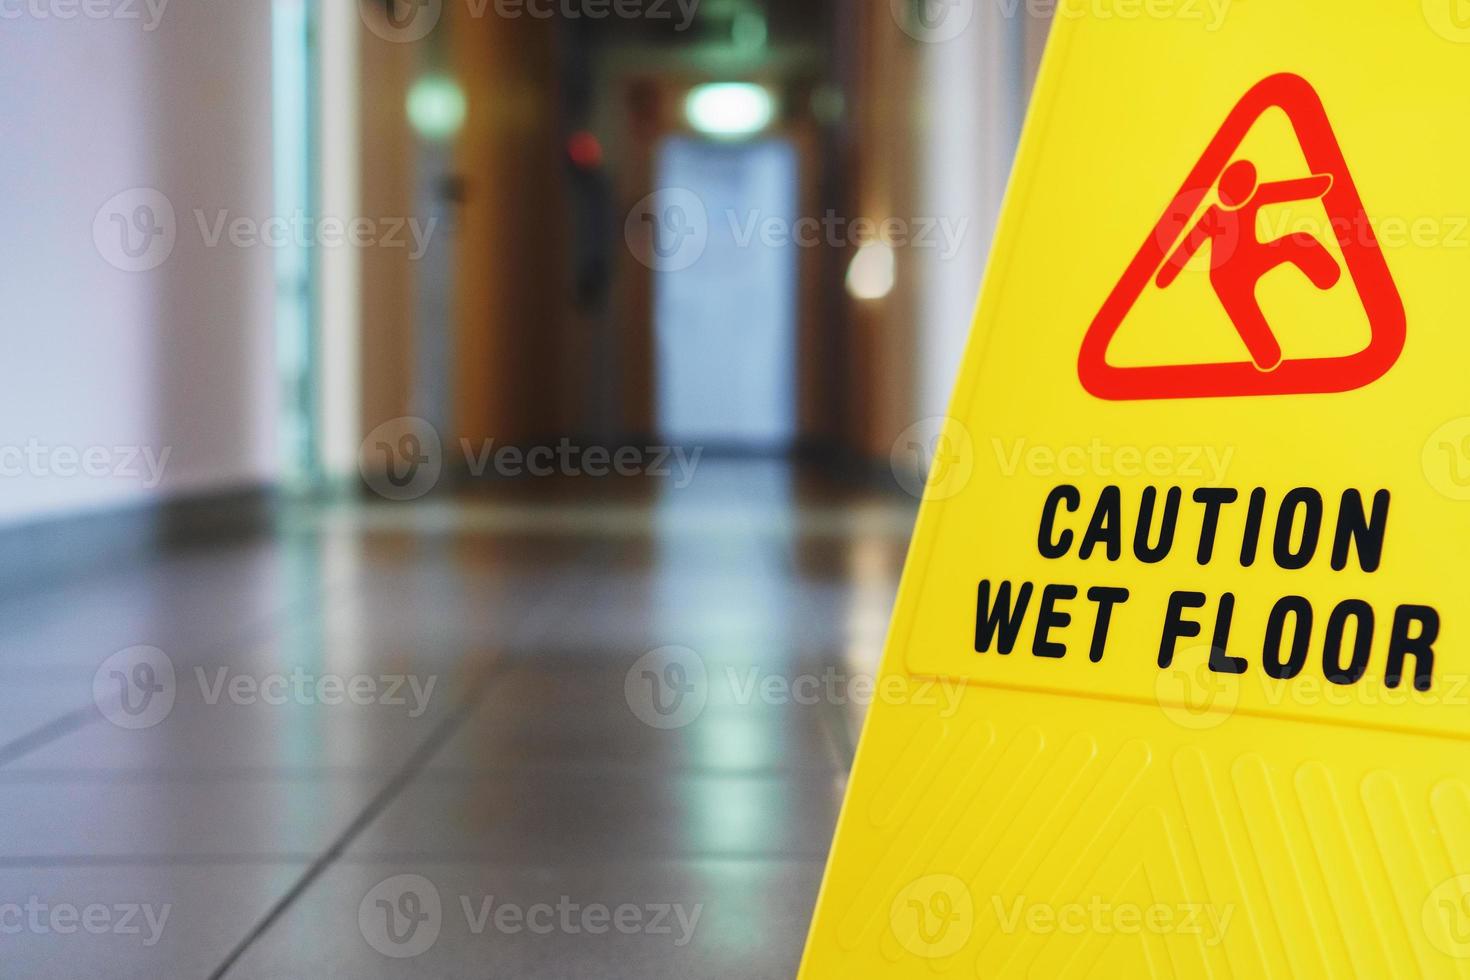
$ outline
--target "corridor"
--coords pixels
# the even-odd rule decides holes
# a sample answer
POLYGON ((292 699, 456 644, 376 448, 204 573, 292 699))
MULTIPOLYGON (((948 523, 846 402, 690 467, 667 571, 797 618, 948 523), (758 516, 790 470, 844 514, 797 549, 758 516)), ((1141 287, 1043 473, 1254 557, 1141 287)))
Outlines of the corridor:
POLYGON ((275 532, 223 546, 173 548, 155 562, 6 596, 0 659, 5 728, 0 743, 0 935, 7 977, 251 977, 792 977, 800 956, 912 522, 914 502, 893 490, 855 490, 769 462, 705 460, 684 489, 645 477, 615 482, 569 478, 417 503, 287 504, 275 532))
MULTIPOLYGON (((0 291, 7 299, 0 443, 0 980, 374 980, 790 980, 800 969, 863 723, 898 696, 877 672, 909 539, 932 466, 953 475, 944 498, 981 471, 984 426, 956 444, 947 412, 1052 15, 1038 7, 845 0, 250 0, 0 0, 9 219, 0 223, 0 291)), ((887 937, 885 911, 864 935, 887 937)))

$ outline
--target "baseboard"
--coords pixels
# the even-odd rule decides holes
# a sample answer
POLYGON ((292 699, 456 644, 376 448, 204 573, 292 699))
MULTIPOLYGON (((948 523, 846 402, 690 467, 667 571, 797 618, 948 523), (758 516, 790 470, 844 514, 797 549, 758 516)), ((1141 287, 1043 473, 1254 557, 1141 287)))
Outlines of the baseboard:
POLYGON ((150 562, 170 551, 245 539, 274 530, 279 516, 278 492, 271 486, 258 486, 179 497, 159 502, 94 511, 0 529, 0 594, 9 595, 36 588, 43 588, 121 566, 150 562))

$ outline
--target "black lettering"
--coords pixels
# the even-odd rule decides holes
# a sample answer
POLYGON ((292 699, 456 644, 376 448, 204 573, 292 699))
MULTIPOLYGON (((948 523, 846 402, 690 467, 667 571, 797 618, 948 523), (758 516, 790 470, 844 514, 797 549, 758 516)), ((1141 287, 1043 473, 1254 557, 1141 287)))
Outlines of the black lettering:
POLYGON ((1200 636, 1202 629, 1199 623, 1182 619, 1182 612, 1186 609, 1202 608, 1207 601, 1204 593, 1197 592, 1175 591, 1170 597, 1158 657, 1158 665, 1161 669, 1169 667, 1172 663, 1178 639, 1200 636))
POLYGON ((1063 530, 1059 537, 1054 532, 1054 527, 1058 505, 1065 505, 1067 512, 1076 512, 1081 506, 1081 493, 1075 486, 1063 485, 1055 488, 1049 495, 1044 505, 1038 539, 1038 545, 1041 556, 1048 559, 1058 559, 1064 557, 1070 550, 1074 537, 1072 530, 1063 530))
POLYGON ((1274 559, 1282 569, 1294 570, 1304 568, 1314 557, 1319 540, 1323 515, 1323 501, 1320 493, 1313 488, 1297 488, 1287 494, 1280 507, 1274 541, 1274 559), (1297 515, 1303 507, 1307 508, 1299 545, 1293 551, 1291 542, 1297 522, 1297 515))
POLYGON ((1389 688, 1397 688, 1401 682, 1405 655, 1412 655, 1415 659, 1415 689, 1426 692, 1431 689, 1434 662, 1433 643, 1437 640, 1440 629, 1440 616, 1434 608, 1418 605, 1402 605, 1396 611, 1389 644, 1386 684, 1389 688), (1419 628, 1415 635, 1410 636, 1410 627, 1417 624, 1419 628))
POLYGON ((1252 491, 1249 501, 1240 557, 1241 567, 1250 567, 1255 563, 1267 492, 1262 488, 1257 488, 1252 491))
POLYGON ((1247 668, 1247 662, 1244 658, 1232 657, 1227 654, 1229 636, 1236 597, 1231 593, 1225 593, 1221 598, 1211 645, 1209 660, 1209 669, 1215 673, 1244 674, 1247 668))
POLYGON ((1050 641, 1049 636, 1051 630, 1055 628, 1063 628, 1070 624, 1072 617, 1069 613, 1058 611, 1055 607, 1057 602, 1075 599, 1079 591, 1075 586, 1054 584, 1045 587, 1038 614, 1036 632, 1033 645, 1033 654, 1038 657, 1058 659, 1064 657, 1067 651, 1065 644, 1050 641))
POLYGON ((1193 500, 1205 506, 1202 529, 1197 554, 1197 561, 1201 566, 1208 565, 1212 559, 1214 547, 1221 511, 1224 506, 1235 502, 1239 496, 1238 491, 1232 488, 1200 488, 1193 493, 1193 500))
POLYGON ((1091 662, 1095 663, 1100 662, 1103 657, 1114 607, 1128 600, 1130 594, 1128 589, 1124 588, 1092 587, 1087 594, 1087 598, 1098 606, 1089 655, 1091 662))
POLYGON ((1376 572, 1381 563, 1390 498, 1389 490, 1379 490, 1374 497, 1371 520, 1365 514, 1362 496, 1358 490, 1352 489, 1344 492, 1332 553, 1332 568, 1337 571, 1346 570, 1350 544, 1355 546, 1360 568, 1367 573, 1376 572))
POLYGON ((1183 490, 1177 487, 1171 488, 1166 495, 1165 505, 1156 545, 1150 546, 1148 542, 1158 495, 1157 488, 1150 486, 1143 491, 1138 524, 1134 535, 1134 553, 1139 560, 1148 564, 1160 563, 1172 549, 1183 490))
POLYGON ((1104 488, 1081 544, 1078 554, 1083 560, 1089 559, 1098 544, 1105 544, 1108 559, 1115 562, 1121 560, 1122 548, 1121 521, 1121 490, 1116 486, 1109 486, 1104 488))
POLYGON ((1001 582, 996 592, 996 600, 993 608, 990 603, 990 581, 985 580, 979 583, 978 592, 975 643, 976 652, 987 652, 994 642, 1000 654, 1010 654, 1014 649, 1024 615, 1033 591, 1033 585, 1029 582, 1023 583, 1017 593, 1015 608, 1011 608, 1011 581, 1001 582))
POLYGON ((1373 609, 1363 600, 1345 600, 1334 609, 1328 620, 1324 645, 1324 673, 1330 682, 1343 686, 1351 685, 1359 681, 1366 671, 1370 654, 1374 622, 1373 609), (1349 617, 1357 620, 1354 639, 1352 659, 1345 667, 1341 661, 1342 646, 1346 624, 1349 617))
POLYGON ((1272 609, 1268 618, 1263 646, 1263 665, 1268 676, 1280 680, 1289 680, 1298 676, 1304 668, 1307 657, 1313 618, 1312 606, 1306 598, 1301 596, 1286 596, 1279 600, 1272 609), (1294 619, 1294 626, 1289 657, 1284 662, 1281 658, 1281 650, 1286 618, 1289 613, 1294 619))

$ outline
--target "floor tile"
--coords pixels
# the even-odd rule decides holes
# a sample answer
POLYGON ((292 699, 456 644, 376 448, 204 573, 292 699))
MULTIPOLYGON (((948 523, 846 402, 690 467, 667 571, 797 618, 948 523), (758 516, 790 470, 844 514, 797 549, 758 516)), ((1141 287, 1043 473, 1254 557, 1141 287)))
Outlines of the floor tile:
POLYGON ((348 849, 355 858, 449 857, 486 860, 595 861, 613 857, 651 860, 679 856, 759 857, 776 856, 820 860, 827 852, 841 801, 843 778, 823 773, 775 778, 650 771, 603 773, 546 769, 531 773, 513 772, 491 778, 467 779, 452 773, 425 772, 403 791, 348 849))
POLYGON ((551 766, 571 770, 642 770, 775 775, 787 772, 840 774, 846 771, 840 746, 834 745, 829 714, 822 704, 796 704, 783 672, 764 666, 707 664, 692 695, 703 702, 680 715, 660 716, 654 711, 652 683, 639 675, 640 656, 605 657, 612 662, 600 667, 587 656, 550 653, 518 658, 497 675, 481 703, 428 766, 432 769, 479 773, 551 766), (775 675, 781 682, 782 699, 768 699, 765 681, 775 675))
POLYGON ((544 866, 465 864, 344 864, 333 867, 246 954, 227 976, 244 980, 273 980, 309 976, 380 980, 399 978, 513 977, 528 980, 685 980, 692 978, 787 980, 795 974, 822 871, 822 862, 764 861, 663 861, 641 863, 544 866), (416 931, 401 912, 418 908, 416 931), (388 930, 388 910, 397 910, 393 934, 388 930))
POLYGON ((708 461, 685 489, 579 481, 502 485, 404 507, 375 503, 290 507, 281 534, 248 543, 169 554, 156 562, 0 600, 8 631, 0 640, 0 976, 208 977, 237 950, 228 977, 782 978, 794 975, 880 656, 913 516, 913 501, 824 486, 771 463, 708 461), (106 909, 127 905, 172 909, 156 943, 106 929, 59 934, 45 921, 7 935, 7 908, 106 909), (416 951, 386 935, 386 910, 422 911, 426 881, 439 901, 438 938, 416 951))
POLYGON ((353 823, 388 781, 380 777, 256 777, 169 779, 166 773, 155 779, 57 777, 43 772, 0 776, 0 866, 76 863, 153 863, 232 859, 305 860, 320 854, 353 823))
POLYGON ((109 980, 149 980, 208 977, 305 873, 304 864, 217 864, 198 866, 152 866, 0 869, 0 958, 5 976, 36 980, 74 980, 81 977, 105 977, 109 980))

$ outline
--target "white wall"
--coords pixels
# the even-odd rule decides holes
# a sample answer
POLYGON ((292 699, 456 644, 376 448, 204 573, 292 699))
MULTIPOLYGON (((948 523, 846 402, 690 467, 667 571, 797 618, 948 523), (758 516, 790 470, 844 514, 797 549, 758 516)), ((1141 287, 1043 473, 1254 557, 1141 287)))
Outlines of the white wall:
POLYGON ((271 215, 270 4, 261 0, 144 0, 82 5, 38 0, 0 4, 0 177, 0 298, 0 378, 0 523, 267 481, 276 476, 272 251, 264 246, 207 245, 194 211, 264 220, 271 215), (174 206, 178 239, 168 259, 149 272, 117 269, 116 227, 105 214, 102 248, 93 241, 94 217, 113 195, 138 187, 157 189, 174 206), (160 484, 122 464, 140 448, 168 458, 160 484), (67 449, 91 453, 91 466, 108 475, 56 475, 68 463, 67 449), (111 16, 92 20, 82 7, 111 16))
POLYGON ((972 24, 959 37, 924 48, 916 103, 922 107, 920 144, 922 148, 920 213, 969 223, 959 253, 946 260, 929 250, 920 265, 917 402, 914 418, 945 415, 972 319, 1036 69, 1049 24, 1047 19, 1029 10, 1033 4, 986 4, 977 4, 972 24))

